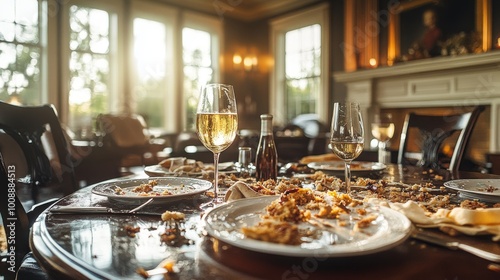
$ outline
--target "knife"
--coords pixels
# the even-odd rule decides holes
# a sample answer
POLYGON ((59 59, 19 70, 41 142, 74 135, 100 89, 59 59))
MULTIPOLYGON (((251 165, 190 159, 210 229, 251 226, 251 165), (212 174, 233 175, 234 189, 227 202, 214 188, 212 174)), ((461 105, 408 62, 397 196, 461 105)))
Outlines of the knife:
POLYGON ((151 198, 135 208, 128 210, 115 210, 111 208, 107 207, 91 206, 61 206, 49 209, 50 213, 71 214, 119 214, 148 215, 152 215, 157 216, 161 214, 157 213, 148 213, 142 212, 140 213, 136 212, 149 204, 154 200, 151 198))
POLYGON ((475 247, 455 241, 448 240, 448 238, 439 236, 422 230, 416 230, 412 232, 412 237, 419 240, 433 244, 443 246, 450 249, 455 250, 459 249, 470 253, 487 260, 494 262, 500 262, 500 255, 475 247))
POLYGON ((140 215, 145 215, 160 216, 160 213, 146 212, 139 212, 127 210, 114 210, 108 207, 88 206, 61 206, 55 207, 49 210, 50 213, 59 214, 117 214, 140 215))

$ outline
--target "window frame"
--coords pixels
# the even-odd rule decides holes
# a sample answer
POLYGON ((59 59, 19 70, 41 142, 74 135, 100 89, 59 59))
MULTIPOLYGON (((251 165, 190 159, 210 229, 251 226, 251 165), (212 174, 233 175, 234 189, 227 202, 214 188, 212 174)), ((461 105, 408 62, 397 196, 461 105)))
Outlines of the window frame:
POLYGON ((100 0, 69 0, 64 2, 61 8, 62 12, 62 17, 61 30, 62 36, 60 48, 61 73, 60 77, 61 99, 61 117, 63 122, 67 123, 69 119, 69 106, 70 75, 69 64, 71 51, 69 47, 70 30, 69 25, 69 10, 71 6, 76 5, 81 7, 104 10, 110 14, 110 40, 109 51, 110 63, 109 104, 108 108, 109 112, 116 112, 123 111, 123 105, 124 95, 118 93, 126 91, 125 67, 124 62, 126 58, 123 48, 119 46, 124 46, 125 18, 124 6, 122 1, 118 0, 98 1, 100 0))
POLYGON ((285 57, 285 36, 287 32, 297 29, 315 24, 321 25, 321 57, 320 61, 321 65, 320 84, 321 93, 318 100, 316 113, 321 121, 328 123, 330 94, 329 87, 330 89, 329 70, 329 32, 329 5, 325 3, 315 7, 289 15, 284 16, 270 21, 271 30, 270 31, 270 49, 275 59, 274 69, 270 74, 270 93, 269 97, 270 111, 274 116, 275 123, 282 125, 290 121, 286 119, 286 105, 284 101, 286 100, 285 57))

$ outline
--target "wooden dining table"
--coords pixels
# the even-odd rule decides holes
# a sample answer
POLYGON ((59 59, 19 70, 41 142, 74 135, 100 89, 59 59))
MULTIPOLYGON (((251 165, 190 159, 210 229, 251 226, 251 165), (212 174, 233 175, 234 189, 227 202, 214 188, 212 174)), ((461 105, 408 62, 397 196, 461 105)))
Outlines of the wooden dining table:
MULTIPOLYGON (((383 250, 355 256, 339 257, 285 256, 246 249, 226 243, 207 234, 198 205, 211 199, 202 194, 186 199, 145 206, 138 214, 67 214, 53 213, 49 209, 40 215, 32 227, 30 243, 35 258, 53 279, 144 279, 137 271, 140 267, 146 270, 154 268, 163 260, 168 259, 174 263, 175 271, 151 277, 151 279, 442 279, 500 279, 498 264, 463 251, 450 249, 426 243, 409 237, 399 245, 383 250), (183 212, 186 216, 183 222, 163 222, 160 216, 165 210, 183 212)), ((493 178, 500 179, 498 175, 464 172, 452 174, 445 170, 431 171, 416 167, 389 164, 379 176, 388 180, 401 181, 409 184, 431 182, 437 185, 449 180, 463 178, 493 178)), ((103 206, 115 209, 131 209, 130 205, 118 203, 91 192, 93 186, 88 186, 60 200, 52 207, 67 206, 103 206)), ((500 254, 500 243, 492 241, 491 236, 469 236, 462 235, 449 238, 500 254)), ((436 234, 445 236, 436 229, 436 234)))

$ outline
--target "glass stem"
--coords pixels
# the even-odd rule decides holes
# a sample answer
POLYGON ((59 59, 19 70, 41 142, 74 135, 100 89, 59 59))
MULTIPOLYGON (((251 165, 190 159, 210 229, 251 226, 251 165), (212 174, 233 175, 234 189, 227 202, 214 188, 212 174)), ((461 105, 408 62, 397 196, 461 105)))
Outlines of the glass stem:
POLYGON ((385 163, 385 149, 386 145, 385 142, 380 141, 378 145, 378 162, 383 163, 385 163))
POLYGON ((214 153, 214 202, 216 205, 219 201, 218 182, 218 169, 219 157, 220 153, 214 153))
POLYGON ((345 179, 346 193, 349 194, 350 194, 351 189, 350 189, 351 171, 351 162, 349 161, 345 161, 345 179))

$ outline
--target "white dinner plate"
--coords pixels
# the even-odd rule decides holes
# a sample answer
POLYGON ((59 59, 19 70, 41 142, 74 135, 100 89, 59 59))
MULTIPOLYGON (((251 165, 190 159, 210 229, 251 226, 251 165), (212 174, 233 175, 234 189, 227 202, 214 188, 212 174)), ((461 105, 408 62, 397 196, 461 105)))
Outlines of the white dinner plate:
POLYGON ((500 179, 459 179, 457 180, 452 180, 444 183, 445 187, 459 191, 459 195, 464 198, 478 199, 484 202, 494 202, 492 203, 500 202, 500 179))
MULTIPOLYGON (((340 257, 364 255, 386 250, 398 245, 408 238, 411 230, 411 223, 406 216, 390 208, 374 206, 371 211, 379 216, 367 230, 369 234, 352 234, 351 240, 344 238, 353 232, 348 226, 336 233, 334 231, 322 230, 322 234, 317 238, 313 238, 299 245, 289 245, 273 243, 246 238, 241 231, 242 227, 252 226, 258 223, 261 215, 265 212, 265 207, 278 197, 276 196, 264 196, 254 198, 240 199, 215 208, 208 212, 203 218, 208 234, 224 242, 243 249, 276 255, 300 257, 340 257), (331 240, 336 240, 335 244, 331 244, 331 240)), ((312 225, 304 223, 298 226, 312 227, 312 225)), ((353 216, 356 211, 351 211, 353 216)))
MULTIPOLYGON (((370 173, 383 171, 386 167, 386 165, 382 163, 377 162, 373 162, 353 161, 351 164, 351 173, 354 175, 368 174, 370 173)), ((321 162, 313 162, 308 164, 309 168, 329 173, 335 174, 344 175, 345 167, 345 163, 342 161, 325 161, 321 162)))
POLYGON ((212 187, 212 183, 206 180, 182 177, 150 177, 152 178, 134 179, 128 179, 105 182, 97 185, 92 188, 92 193, 99 195, 105 196, 110 200, 132 204, 141 204, 153 197, 153 204, 161 203, 183 199, 202 193, 208 190, 212 187), (171 194, 167 195, 141 196, 136 192, 131 191, 138 186, 150 182, 151 180, 155 180, 159 183, 152 189, 160 193, 165 190, 168 190, 171 194), (123 191, 123 194, 119 194, 118 190, 123 191))
MULTIPOLYGON (((166 176, 173 177, 183 176, 186 177, 199 177, 203 175, 203 171, 191 172, 172 172, 168 169, 163 167, 160 165, 151 165, 144 168, 145 173, 149 176, 156 177, 166 176)), ((226 173, 237 172, 234 168, 234 162, 222 162, 224 163, 219 163, 218 168, 220 173, 226 173)), ((211 167, 212 170, 214 165, 206 165, 206 167, 211 167)), ((205 171, 208 172, 209 170, 205 171)))
POLYGON ((172 172, 168 169, 163 167, 160 165, 150 165, 152 166, 147 166, 143 169, 148 176, 157 177, 165 176, 174 177, 182 176, 187 177, 197 177, 202 176, 202 172, 201 171, 195 172, 184 172, 186 171, 180 172, 172 172))

